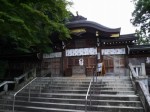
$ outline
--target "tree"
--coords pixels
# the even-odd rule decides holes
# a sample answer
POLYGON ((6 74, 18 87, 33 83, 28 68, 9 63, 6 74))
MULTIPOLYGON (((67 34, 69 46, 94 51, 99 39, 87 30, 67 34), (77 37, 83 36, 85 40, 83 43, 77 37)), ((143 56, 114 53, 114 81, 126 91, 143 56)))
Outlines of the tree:
POLYGON ((136 36, 138 37, 137 44, 139 45, 143 45, 144 44, 145 45, 150 44, 150 39, 149 41, 150 37, 149 39, 146 34, 141 31, 137 30, 136 31, 136 36))
POLYGON ((135 5, 135 9, 132 14, 133 18, 131 21, 134 26, 138 26, 140 27, 140 31, 138 31, 138 35, 142 36, 143 37, 147 39, 145 40, 150 40, 150 0, 133 0, 133 1, 135 5))
POLYGON ((71 3, 65 0, 0 0, 0 53, 3 54, 9 53, 26 52, 48 52, 52 49, 50 47, 52 35, 53 33, 57 33, 58 38, 62 40, 70 37, 69 32, 69 30, 65 27, 64 23, 64 19, 69 16, 69 12, 66 7, 71 4, 71 3))

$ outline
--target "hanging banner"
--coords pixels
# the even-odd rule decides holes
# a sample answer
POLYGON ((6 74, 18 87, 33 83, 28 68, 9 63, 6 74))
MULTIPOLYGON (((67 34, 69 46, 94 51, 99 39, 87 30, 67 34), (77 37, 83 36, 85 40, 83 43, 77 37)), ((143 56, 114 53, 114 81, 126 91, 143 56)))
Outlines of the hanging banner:
POLYGON ((97 55, 97 48, 82 48, 78 49, 70 49, 66 50, 66 56, 78 56, 91 55, 97 55))
POLYGON ((101 50, 102 54, 102 55, 106 55, 119 54, 126 54, 125 49, 126 48, 119 48, 115 49, 103 49, 101 50))

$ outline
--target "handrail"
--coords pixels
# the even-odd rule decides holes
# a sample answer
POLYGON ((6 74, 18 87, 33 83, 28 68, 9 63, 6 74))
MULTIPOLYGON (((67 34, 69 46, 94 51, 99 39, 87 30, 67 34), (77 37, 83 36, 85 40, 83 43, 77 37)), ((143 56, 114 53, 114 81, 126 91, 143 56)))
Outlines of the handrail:
POLYGON ((14 83, 16 82, 14 81, 5 81, 1 83, 0 82, 0 87, 4 86, 5 84, 14 83))
MULTIPOLYGON (((132 83, 134 86, 134 88, 137 92, 138 93, 141 100, 144 108, 146 112, 149 112, 150 110, 150 96, 147 88, 146 87, 145 83, 148 82, 146 80, 147 76, 143 76, 145 75, 141 73, 145 73, 143 72, 140 73, 142 74, 136 74, 135 70, 137 69, 133 69, 137 66, 135 66, 130 63, 129 66, 129 68, 131 72, 130 71, 131 75, 130 73, 130 78, 132 82, 132 83)), ((141 68, 139 65, 136 67, 141 68)))
POLYGON ((149 92, 145 86, 141 81, 137 81, 137 83, 136 81, 137 89, 139 92, 139 96, 144 96, 140 98, 142 99, 141 100, 143 105, 146 112, 149 112, 150 110, 150 97, 149 92))
POLYGON ((86 96, 86 100, 87 99, 91 86, 92 82, 91 84, 92 80, 93 79, 91 79, 88 89, 86 96))
POLYGON ((90 105, 91 103, 91 92, 90 88, 91 90, 92 79, 91 79, 87 92, 85 99, 85 112, 87 112, 87 101, 89 93, 90 91, 90 105))
POLYGON ((24 73, 20 76, 19 77, 15 77, 14 79, 16 82, 16 83, 20 82, 18 81, 26 77, 29 73, 34 71, 36 69, 34 68, 28 71, 29 72, 24 73))
MULTIPOLYGON (((32 69, 18 77, 16 77, 15 76, 14 81, 2 81, 4 82, 0 83, 0 87, 4 86, 3 90, 6 92, 8 91, 8 84, 18 84, 19 81, 27 76, 30 72, 34 72, 35 68, 32 69)), ((32 73, 32 75, 33 75, 33 74, 32 73)))
POLYGON ((5 86, 3 88, 4 92, 7 92, 8 90, 8 84, 15 84, 15 81, 5 81, 1 83, 0 82, 0 87, 5 86))
MULTIPOLYGON (((14 97, 13 104, 13 112, 14 112, 15 102, 15 98, 17 94, 30 84, 34 81, 37 77, 32 80, 27 84, 20 89, 14 94, 13 99, 14 97)), ((30 95, 30 94, 29 93, 29 95, 30 95)))
POLYGON ((134 69, 135 65, 134 67, 130 62, 129 64, 129 68, 133 76, 133 78, 137 78, 138 76, 135 71, 134 69))
MULTIPOLYGON (((87 112, 87 101, 89 93, 90 91, 90 105, 91 105, 91 85, 95 83, 95 80, 94 80, 96 76, 96 83, 97 81, 97 74, 96 73, 98 72, 94 71, 93 70, 93 75, 89 85, 85 99, 85 112, 87 112)), ((93 87, 92 88, 94 88, 94 84, 93 87)), ((95 89, 92 89, 93 90, 95 89)))
POLYGON ((31 72, 29 71, 26 73, 25 73, 18 77, 16 77, 13 79, 19 80, 23 78, 27 75, 27 73, 31 72))

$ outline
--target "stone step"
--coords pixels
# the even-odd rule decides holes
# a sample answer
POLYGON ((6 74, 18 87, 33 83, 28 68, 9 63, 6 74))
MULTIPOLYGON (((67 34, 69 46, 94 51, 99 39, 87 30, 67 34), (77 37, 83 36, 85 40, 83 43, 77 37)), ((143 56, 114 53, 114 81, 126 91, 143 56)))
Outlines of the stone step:
POLYGON ((40 79, 44 80, 48 80, 52 79, 55 80, 53 79, 57 80, 55 79, 60 80, 69 80, 67 79, 72 80, 89 80, 93 77, 37 77, 37 79, 42 80, 40 79))
POLYGON ((145 112, 143 108, 144 107, 139 107, 125 106, 117 106, 103 105, 97 105, 99 106, 95 105, 92 105, 91 108, 91 110, 95 109, 93 110, 98 111, 111 112, 145 112))
MULTIPOLYGON (((113 96, 114 94, 120 94, 120 95, 124 95, 124 94, 127 95, 128 94, 128 95, 135 95, 135 91, 116 91, 116 90, 100 90, 98 93, 98 94, 112 94, 113 96)), ((97 93, 97 92, 96 93, 97 93)))
POLYGON ((68 81, 69 82, 73 81, 76 82, 74 81, 79 82, 90 82, 91 78, 87 79, 88 78, 82 79, 70 79, 64 78, 66 79, 61 78, 63 79, 37 79, 36 82, 42 82, 40 81, 45 82, 43 81, 48 82, 55 81, 60 82, 64 82, 68 81))
POLYGON ((132 84, 131 81, 118 81, 113 80, 109 81, 103 81, 99 83, 106 84, 113 84, 117 83, 124 84, 132 84))
MULTIPOLYGON (((26 106, 20 107, 22 106, 17 106, 17 109, 20 110, 28 110, 25 112, 35 112, 33 111, 40 112, 85 112, 85 110, 80 110, 66 109, 52 108, 48 108, 34 107, 30 107, 28 106, 24 107, 26 106)), ((95 110, 89 111, 89 110, 86 112, 105 112, 103 111, 93 111, 95 110)))
POLYGON ((46 86, 56 86, 54 85, 60 86, 64 86, 69 87, 67 86, 71 87, 69 86, 76 87, 76 86, 83 87, 88 87, 90 85, 88 84, 65 84, 61 83, 63 84, 57 84, 53 83, 46 86))
MULTIPOLYGON (((55 98, 66 98, 70 99, 70 98, 74 99, 78 99, 82 98, 80 99, 85 99, 86 94, 82 94, 66 93, 43 93, 39 94, 35 93, 31 93, 30 96, 33 97, 40 97, 55 98)), ((132 101, 139 101, 139 97, 136 95, 121 95, 117 94, 117 95, 101 94, 100 95, 98 94, 92 94, 92 99, 102 100, 106 100, 108 99, 113 100, 117 100, 132 101)), ((20 93, 19 92, 18 96, 24 96, 28 97, 29 95, 29 93, 22 93, 24 92, 20 93)))
MULTIPOLYGON (((121 87, 114 88, 110 86, 106 87, 93 87, 97 90, 114 90, 127 91, 133 90, 133 87, 125 87, 119 86, 121 87)), ((61 85, 63 86, 56 86, 58 85, 51 86, 51 85, 46 89, 77 89, 81 90, 79 89, 86 90, 89 88, 87 87, 83 87, 73 86, 75 87, 69 86, 65 86, 61 85)))
MULTIPOLYGON (((57 86, 42 87, 39 86, 35 87, 30 87, 31 92, 33 90, 34 91, 35 89, 38 93, 38 90, 40 93, 40 89, 42 91, 48 91, 59 90, 63 90, 61 91, 66 90, 80 90, 81 91, 82 90, 87 91, 88 89, 88 87, 84 87, 74 86, 76 87, 70 86, 59 86, 55 85, 57 86)), ((102 90, 102 91, 106 90, 107 91, 133 91, 134 90, 133 87, 119 87, 115 88, 111 87, 107 86, 109 87, 93 87, 90 89, 96 89, 98 91, 102 90)), ((29 91, 29 88, 24 89, 27 91, 29 91)))
MULTIPOLYGON (((90 76, 88 77, 37 77, 37 81, 39 78, 39 80, 43 79, 44 80, 56 79, 60 79, 58 80, 62 79, 67 80, 65 79, 69 80, 67 79, 74 80, 87 80, 92 78, 94 78, 90 76)), ((130 79, 130 77, 128 76, 98 76, 97 79, 130 79)))
MULTIPOLYGON (((72 77, 50 77, 40 78, 38 77, 30 86, 30 101, 32 102, 28 102, 29 96, 29 87, 26 88, 19 93, 16 97, 15 108, 15 112, 19 111, 32 112, 36 111, 37 112, 85 112, 85 100, 90 81, 91 81, 91 77, 78 78, 72 77)), ((97 83, 92 83, 91 89, 92 88, 95 90, 91 90, 91 98, 90 95, 89 93, 87 103, 88 105, 87 112, 144 112, 139 96, 135 95, 135 93, 131 82, 129 77, 112 77, 108 76, 110 77, 98 77, 97 79, 97 83), (92 105, 90 107, 90 98, 92 99, 91 102, 92 105)), ((0 108, 2 110, 11 110, 12 108, 12 103, 13 95, 14 93, 12 91, 11 96, 0 100, 0 105, 4 105, 6 107, 4 108, 0 108)))
MULTIPOLYGON (((71 99, 65 98, 67 99, 63 98, 52 98, 36 97, 31 97, 30 101, 35 102, 40 102, 38 103, 42 102, 41 103, 45 102, 50 103, 50 102, 53 103, 62 103, 77 104, 85 104, 85 100, 83 99, 71 99)), ((96 100, 91 100, 92 105, 108 105, 119 106, 123 105, 121 106, 138 106, 136 107, 142 106, 141 102, 139 101, 131 101, 115 100, 100 100, 94 99, 96 100)), ((21 102, 28 101, 28 97, 21 97, 17 96, 16 98, 16 102, 21 102)), ((1 99, 1 103, 3 101, 3 104, 7 103, 8 104, 12 104, 12 101, 14 100, 9 99, 7 100, 2 100, 1 99)), ((91 102, 90 101, 90 95, 88 98, 88 102, 91 102)), ((89 104, 91 103, 87 103, 89 104)))
MULTIPOLYGON (((37 81, 34 81, 34 83, 46 83, 44 84, 49 83, 60 83, 58 82, 65 83, 78 83, 76 82, 81 83, 88 83, 91 81, 89 80, 84 80, 86 81, 80 80, 68 80, 70 81, 66 80, 48 80, 46 81, 42 80, 44 81, 39 80, 35 80, 37 81)), ((116 79, 118 80, 114 79, 103 79, 99 80, 96 81, 96 80, 93 82, 100 82, 98 83, 103 82, 107 82, 105 83, 109 82, 107 83, 113 83, 114 82, 118 83, 125 82, 123 83, 127 82, 125 83, 131 83, 131 81, 129 80, 124 80, 116 79)))
MULTIPOLYGON (((83 110, 79 110, 65 109, 52 108, 48 108, 34 107, 27 106, 25 107, 26 106, 20 107, 22 106, 17 106, 17 109, 22 110, 27 110, 29 112, 33 112, 34 111, 39 112, 43 111, 41 112, 86 112, 83 110)), ((95 109, 95 107, 91 109, 93 111, 86 111, 89 112, 107 112, 105 111, 110 112, 144 112, 144 109, 140 108, 136 108, 132 107, 134 108, 130 108, 120 107, 121 108, 112 107, 106 106, 108 107, 105 106, 101 106, 103 107, 97 107, 97 111, 93 110, 95 109)))
POLYGON ((98 100, 114 100, 127 101, 140 101, 139 97, 136 95, 119 95, 121 94, 113 95, 105 94, 101 94, 99 95, 95 94, 91 96, 94 101, 95 99, 98 100))
POLYGON ((51 83, 58 84, 56 83, 60 84, 58 83, 67 84, 89 84, 91 82, 89 81, 84 82, 82 81, 51 81, 45 82, 47 81, 42 81, 38 82, 40 81, 36 81, 31 84, 40 84, 38 85, 43 84, 53 84, 51 83))
POLYGON ((91 81, 85 82, 74 81, 68 82, 69 81, 65 82, 67 81, 61 82, 55 81, 52 81, 48 82, 39 82, 41 83, 37 82, 34 82, 30 85, 39 84, 37 85, 44 84, 67 84, 65 85, 70 84, 81 84, 88 85, 90 82, 91 81))
POLYGON ((99 79, 130 79, 130 77, 128 76, 106 76, 102 77, 96 77, 99 79))
MULTIPOLYGON (((29 92, 34 93, 41 93, 39 92, 43 93, 47 92, 45 93, 75 93, 86 94, 87 92, 87 90, 85 90, 79 89, 81 90, 73 89, 57 89, 43 90, 40 91, 40 89, 31 89, 31 91, 29 92)), ((96 92, 94 90, 90 90, 93 91, 96 93, 99 94, 124 94, 133 95, 136 93, 133 91, 124 91, 110 90, 96 90, 96 92)), ((25 92, 28 92, 30 90, 28 89, 25 89, 21 91, 25 92)))
POLYGON ((115 81, 113 80, 118 81, 130 81, 130 79, 128 78, 98 78, 93 80, 102 81, 115 81))
MULTIPOLYGON (((114 87, 119 88, 127 88, 127 87, 131 88, 134 86, 127 85, 129 84, 123 85, 118 85, 112 84, 114 85, 108 84, 103 84, 99 85, 95 84, 94 85, 92 84, 91 86, 95 86, 97 88, 105 88, 105 86, 108 87, 112 87, 116 88, 114 87)), ((61 85, 57 84, 59 85, 55 84, 49 84, 51 85, 47 85, 47 87, 85 87, 83 86, 87 87, 90 85, 71 85, 59 84, 61 85)))
MULTIPOLYGON (((81 79, 76 80, 74 79, 53 79, 47 80, 49 79, 40 80, 42 79, 38 80, 35 80, 35 82, 83 82, 87 83, 85 82, 90 82, 91 79, 92 79, 93 82, 93 80, 91 77, 90 79, 83 79, 85 80, 81 79)), ((101 78, 97 78, 99 79, 94 79, 95 82, 96 81, 100 82, 105 81, 111 81, 109 82, 114 81, 119 81, 117 82, 124 81, 132 81, 129 79, 115 79, 101 78)))
MULTIPOLYGON (((40 85, 38 84, 34 84, 33 86, 33 84, 29 86, 25 87, 28 88, 30 88, 28 87, 37 89, 41 87, 43 88, 44 87, 48 87, 55 86, 53 87, 57 86, 62 87, 60 86, 64 87, 62 86, 66 87, 70 86, 69 87, 71 86, 72 87, 87 87, 90 85, 88 84, 63 84, 59 83, 61 84, 49 84, 45 85, 41 84, 40 85)), ((92 84, 92 86, 99 87, 107 87, 116 88, 125 87, 129 87, 129 88, 133 86, 130 84, 92 84)))
MULTIPOLYGON (((85 107, 85 105, 70 104, 62 103, 47 103, 31 102, 16 102, 15 109, 15 112, 16 112, 16 110, 23 111, 32 112, 36 111, 37 112, 46 112, 50 111, 53 112, 57 112, 57 110, 59 110, 58 112, 61 110, 63 112, 65 110, 66 112, 72 110, 72 112, 76 111, 77 112, 84 111, 85 107)), ((89 106, 88 104, 87 110, 92 112, 93 111, 100 111, 119 112, 144 112, 144 109, 142 107, 128 106, 124 106, 122 105, 118 106, 102 105, 95 105, 89 106)), ((7 109, 12 109, 12 107, 10 104, 9 107, 7 105, 7 109)))
MULTIPOLYGON (((72 104, 68 103, 70 104, 66 103, 54 103, 46 102, 48 103, 44 102, 28 102, 22 101, 18 101, 14 104, 17 106, 28 107, 33 107, 48 108, 46 107, 52 108, 54 107, 58 109, 69 109, 80 110, 84 110, 85 108, 85 104, 72 104)), ((101 104, 97 105, 94 105, 92 101, 92 103, 93 105, 90 107, 88 107, 88 110, 96 110, 94 111, 98 110, 96 111, 101 110, 102 112, 104 108, 106 111, 106 107, 110 109, 110 108, 114 110, 116 109, 116 110, 120 109, 118 110, 124 109, 128 109, 135 110, 133 109, 138 110, 143 110, 143 108, 138 105, 136 107, 134 106, 133 106, 129 105, 131 106, 119 105, 121 104, 113 106, 109 104, 113 104, 116 102, 107 103, 109 102, 105 103, 103 102, 101 103, 105 105, 99 105, 101 104)), ((11 109, 11 107, 8 108, 11 109)))
MULTIPOLYGON (((36 107, 30 106, 25 106, 19 105, 15 105, 15 111, 13 112, 36 112, 34 111, 39 112, 86 112, 83 110, 78 110, 68 109, 56 108, 52 107, 54 108, 44 107, 38 107, 34 106, 36 107)), ((0 110, 4 110, 2 111, 0 111, 1 112, 12 112, 12 105, 5 105, 5 107, 4 105, 5 109, 0 109, 0 110)), ((0 105, 1 108, 3 105, 0 105)))
MULTIPOLYGON (((97 82, 93 83, 92 81, 92 84, 99 85, 109 84, 112 85, 132 85, 131 81, 130 83, 127 83, 115 82, 116 83, 112 82, 97 82)), ((67 85, 68 83, 68 85, 71 84, 78 84, 85 85, 89 85, 90 82, 52 82, 48 84, 63 84, 67 85)), ((37 82, 37 84, 38 84, 38 83, 37 82)))
MULTIPOLYGON (((0 104, 0 110, 6 110, 4 111, 6 112, 12 110, 13 110, 13 106, 12 105, 14 104, 0 104)), ((0 111, 0 112, 1 112, 2 111, 0 111)))
MULTIPOLYGON (((0 109, 0 112, 12 112, 12 110, 0 109)), ((26 112, 24 111, 14 111, 17 112, 26 112)))
MULTIPOLYGON (((84 91, 87 92, 88 87, 62 87, 58 86, 60 87, 54 86, 56 87, 51 87, 47 88, 43 87, 37 87, 27 88, 21 91, 29 92, 29 90, 32 92, 38 92, 39 94, 40 91, 43 92, 49 91, 50 92, 56 91, 61 92, 62 91, 63 93, 63 90, 66 94, 67 90, 69 93, 70 91, 74 92, 78 92, 82 91, 80 92, 84 91)), ((103 87, 99 88, 100 87, 93 87, 92 86, 91 91, 93 91, 93 89, 98 89, 95 91, 100 92, 111 92, 112 90, 113 94, 115 92, 130 93, 135 93, 133 90, 133 88, 128 88, 130 87, 126 88, 122 88, 118 87, 119 88, 105 87, 101 88, 103 87)))
MULTIPOLYGON (((142 107, 142 103, 139 101, 130 101, 116 100, 91 100, 91 104, 94 105, 105 105, 118 106, 126 106, 131 107, 129 106, 136 107, 142 107)), ((90 104, 90 98, 88 101, 88 104, 90 104)))
MULTIPOLYGON (((65 80, 61 81, 35 81, 31 84, 40 84, 38 85, 43 84, 57 83, 55 84, 59 83, 68 84, 72 83, 77 84, 77 83, 80 84, 87 84, 91 81, 90 80, 86 81, 76 81, 72 80, 70 81, 65 80)), ((113 85, 115 81, 115 83, 124 84, 131 84, 131 81, 129 80, 101 80, 103 81, 99 80, 97 81, 98 85, 100 83, 105 83, 103 84, 108 83, 112 83, 113 85)), ((95 80, 95 82, 96 82, 96 81, 95 80)))
MULTIPOLYGON (((53 89, 51 90, 42 90, 41 93, 75 93, 86 94, 87 92, 87 90, 84 90, 80 89, 82 90, 68 89, 64 90, 63 88, 63 90, 59 89, 53 89)), ((31 93, 40 93, 40 90, 35 89, 31 89, 31 93)), ((30 90, 26 89, 24 90, 22 91, 25 92, 26 92, 30 90)))
POLYGON ((45 108, 47 107, 51 108, 56 107, 54 108, 68 109, 80 110, 84 110, 85 108, 85 104, 77 104, 63 103, 59 103, 45 102, 34 102, 30 101, 32 102, 27 102, 23 101, 25 102, 21 101, 22 102, 18 101, 14 104, 19 105, 26 106, 41 107, 45 107, 45 108))
MULTIPOLYGON (((68 87, 63 87, 63 89, 59 88, 58 89, 56 88, 48 88, 50 89, 46 88, 41 88, 41 92, 50 92, 50 93, 54 92, 63 93, 68 93, 66 92, 71 93, 86 93, 87 92, 87 88, 85 89, 81 89, 71 88, 67 86, 68 87)), ((96 91, 99 93, 103 93, 101 94, 105 93, 106 94, 107 93, 112 94, 110 93, 114 94, 116 93, 120 94, 118 93, 123 94, 134 94, 135 92, 131 90, 132 91, 129 91, 125 90, 127 91, 121 90, 123 91, 118 90, 118 88, 114 88, 110 90, 104 90, 106 89, 103 90, 99 88, 96 88, 96 91)), ((40 88, 41 87, 33 88, 34 87, 30 88, 31 92, 38 92, 39 94, 40 90, 40 88)), ((21 91, 28 92, 29 90, 29 88, 27 88, 21 91)), ((91 91, 93 90, 92 88, 91 91)), ((107 88, 109 88, 108 86, 107 88)), ((112 88, 111 86, 110 88, 112 88)))
POLYGON ((31 86, 36 85, 47 85, 51 83, 49 82, 33 82, 29 85, 33 85, 31 86))
MULTIPOLYGON (((132 86, 131 82, 130 84, 128 83, 116 83, 118 82, 114 83, 109 83, 99 82, 101 83, 97 82, 99 83, 92 83, 92 85, 99 86, 111 85, 114 86, 118 85, 123 86, 132 86)), ((77 85, 81 85, 85 86, 89 85, 90 82, 86 83, 82 83, 76 82, 77 83, 72 82, 68 83, 64 83, 60 82, 56 83, 53 82, 46 85, 74 85, 72 86, 77 85)), ((39 85, 41 84, 36 84, 39 85)), ((35 84, 34 83, 34 85, 35 85, 35 84)))

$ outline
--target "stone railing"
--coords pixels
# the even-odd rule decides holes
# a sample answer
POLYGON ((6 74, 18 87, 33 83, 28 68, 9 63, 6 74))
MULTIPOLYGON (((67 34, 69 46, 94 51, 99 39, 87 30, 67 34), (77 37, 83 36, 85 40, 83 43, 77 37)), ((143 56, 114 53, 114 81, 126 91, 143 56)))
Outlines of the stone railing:
POLYGON ((9 86, 13 86, 14 89, 16 87, 23 82, 27 81, 28 80, 32 77, 34 77, 32 78, 36 77, 36 69, 35 68, 31 70, 30 70, 27 72, 18 77, 16 77, 15 76, 14 81, 4 81, 1 83, 0 84, 0 91, 1 89, 0 93, 2 94, 5 93, 9 90, 9 86))
POLYGON ((130 77, 135 90, 136 90, 137 94, 138 93, 144 107, 145 111, 146 112, 150 112, 150 97, 148 85, 148 76, 146 76, 145 68, 145 64, 143 63, 140 65, 133 65, 130 63, 129 62, 130 77))

